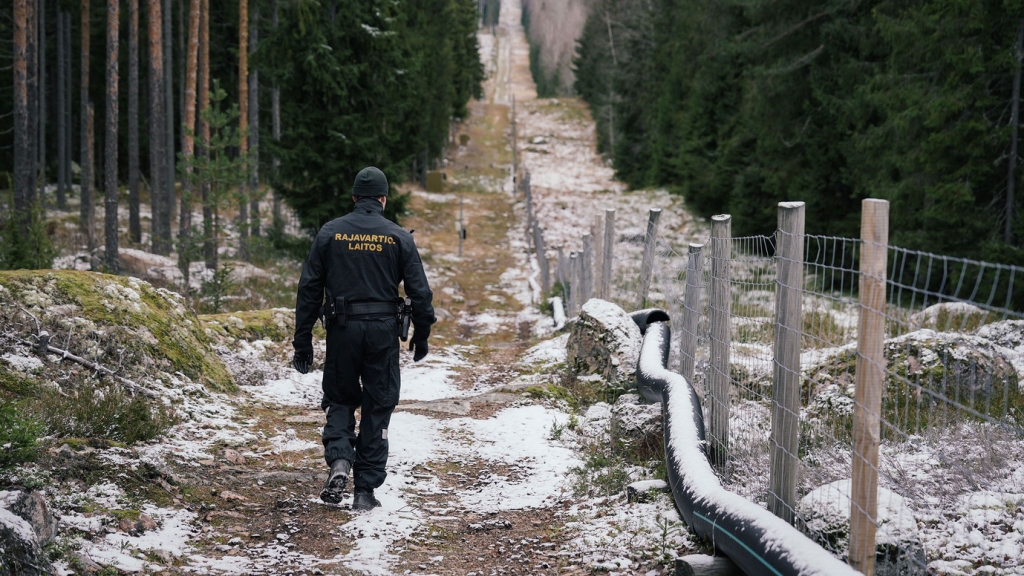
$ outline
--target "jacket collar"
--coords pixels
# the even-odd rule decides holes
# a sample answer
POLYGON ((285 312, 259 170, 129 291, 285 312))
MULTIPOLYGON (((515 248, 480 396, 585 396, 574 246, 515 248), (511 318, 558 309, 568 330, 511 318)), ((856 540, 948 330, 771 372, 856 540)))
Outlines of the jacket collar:
POLYGON ((361 198, 356 202, 355 209, 361 211, 371 213, 382 214, 384 209, 381 203, 375 198, 361 198))

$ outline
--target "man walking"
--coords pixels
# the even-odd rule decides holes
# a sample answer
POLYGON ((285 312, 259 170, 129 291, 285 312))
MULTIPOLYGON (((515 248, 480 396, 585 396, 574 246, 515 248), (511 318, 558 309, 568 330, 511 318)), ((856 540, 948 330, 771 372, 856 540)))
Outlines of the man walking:
POLYGON ((304 375, 313 365, 312 329, 322 309, 327 336, 327 352, 324 364, 322 408, 327 418, 322 437, 330 475, 319 497, 326 503, 338 504, 351 474, 354 486, 353 511, 364 511, 381 505, 372 492, 385 481, 388 452, 388 426, 400 393, 399 342, 402 308, 397 286, 401 281, 412 304, 413 335, 409 349, 415 348, 414 361, 420 361, 428 352, 427 338, 435 321, 431 293, 412 234, 382 216, 390 187, 384 174, 375 167, 366 167, 357 174, 352 191, 355 210, 322 226, 311 248, 302 271, 297 293, 294 368, 304 375), (359 434, 355 430, 355 410, 361 407, 359 434))

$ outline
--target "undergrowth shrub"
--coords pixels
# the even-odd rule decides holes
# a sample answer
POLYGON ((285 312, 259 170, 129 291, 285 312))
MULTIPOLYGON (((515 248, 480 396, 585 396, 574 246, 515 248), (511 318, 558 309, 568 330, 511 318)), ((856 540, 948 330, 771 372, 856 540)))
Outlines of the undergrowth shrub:
POLYGON ((44 423, 48 434, 58 437, 91 438, 102 438, 130 444, 141 441, 148 441, 164 433, 178 421, 172 409, 141 396, 131 396, 117 386, 104 387, 93 385, 88 385, 64 394, 53 391, 44 393, 34 407, 38 419, 44 423))
POLYGON ((38 423, 32 419, 24 416, 21 403, 9 402, 0 402, 0 471, 34 459, 40 434, 42 430, 38 423))

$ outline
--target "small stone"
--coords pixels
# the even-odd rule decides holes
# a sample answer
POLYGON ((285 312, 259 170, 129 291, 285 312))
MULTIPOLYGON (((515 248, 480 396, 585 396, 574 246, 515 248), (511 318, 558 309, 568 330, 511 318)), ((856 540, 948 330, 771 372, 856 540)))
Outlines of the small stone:
POLYGON ((245 463, 245 457, 241 455, 238 451, 231 449, 227 448, 222 451, 222 456, 227 462, 240 465, 245 463))
POLYGON ((140 515, 138 520, 136 523, 136 530, 140 532, 155 530, 158 526, 157 522, 151 517, 144 513, 140 515))
POLYGON ((245 496, 229 490, 224 490, 219 495, 221 499, 232 501, 244 501, 248 499, 245 496))
POLYGON ((286 440, 291 441, 293 441, 297 439, 297 435, 295 430, 290 428, 285 431, 285 436, 286 440))
POLYGON ((165 549, 152 549, 152 554, 159 558, 164 564, 172 564, 176 556, 176 555, 170 551, 165 549))
POLYGON ((199 460, 198 463, 204 466, 215 466, 216 464, 217 463, 213 460, 208 459, 204 460, 199 460))
POLYGON ((283 542, 284 542, 290 539, 290 535, 283 533, 278 533, 280 534, 276 534, 276 539, 283 542))
POLYGON ((242 539, 239 537, 232 537, 228 542, 228 544, 233 545, 237 545, 242 543, 242 539))

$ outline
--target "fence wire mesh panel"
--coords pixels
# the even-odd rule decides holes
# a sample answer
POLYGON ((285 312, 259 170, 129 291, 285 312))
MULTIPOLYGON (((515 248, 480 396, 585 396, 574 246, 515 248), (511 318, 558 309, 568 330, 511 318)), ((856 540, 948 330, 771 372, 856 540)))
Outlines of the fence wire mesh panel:
MULTIPOLYGON (((1020 269, 890 248, 887 263, 884 347, 885 358, 876 516, 876 574, 915 574, 955 569, 969 573, 986 565, 1024 574, 1021 558, 1021 523, 1024 518, 1024 395, 1018 385, 1018 370, 1024 369, 1024 323, 1021 312, 1012 309, 1015 282, 1020 283, 1020 269)), ((799 467, 794 523, 822 546, 843 559, 849 554, 853 415, 855 408, 861 240, 805 235, 800 331, 799 467)), ((696 339, 694 385, 701 394, 709 445, 727 445, 727 461, 720 474, 727 488, 765 506, 771 497, 770 485, 775 321, 777 278, 776 236, 732 238, 731 279, 730 409, 727 444, 714 436, 710 413, 708 305, 706 297, 696 339)), ((671 254, 674 261, 665 277, 686 272, 680 254, 671 254)), ((705 287, 709 279, 710 257, 702 271, 705 287)))

